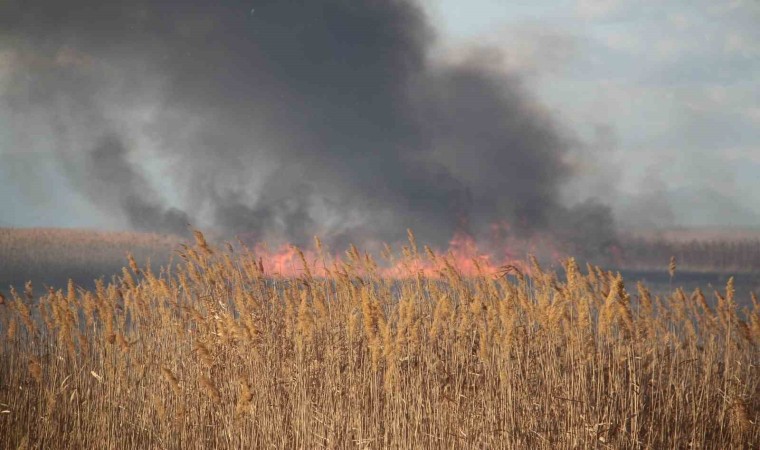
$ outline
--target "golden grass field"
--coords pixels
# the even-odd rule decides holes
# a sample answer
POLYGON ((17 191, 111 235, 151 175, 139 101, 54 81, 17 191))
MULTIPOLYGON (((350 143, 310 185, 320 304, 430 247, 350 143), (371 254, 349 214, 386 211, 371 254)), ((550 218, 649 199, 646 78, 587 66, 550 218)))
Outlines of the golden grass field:
POLYGON ((534 260, 526 271, 504 266, 502 273, 464 277, 445 257, 417 249, 413 239, 397 258, 408 273, 393 280, 379 275, 377 262, 352 247, 342 262, 304 259, 300 277, 265 277, 266 260, 246 249, 212 248, 199 232, 194 246, 181 249, 181 263, 170 270, 140 268, 134 259, 112 283, 99 282, 91 292, 69 283, 68 289, 47 291, 31 284, 3 298, 0 314, 0 448, 184 449, 189 448, 370 448, 524 448, 695 449, 760 448, 760 303, 753 297, 749 308, 738 308, 731 280, 720 293, 685 292, 678 289, 663 297, 652 295, 644 285, 627 286, 619 275, 569 259, 560 273, 544 270, 534 260), (422 258, 438 269, 435 275, 421 275, 415 270, 422 258))

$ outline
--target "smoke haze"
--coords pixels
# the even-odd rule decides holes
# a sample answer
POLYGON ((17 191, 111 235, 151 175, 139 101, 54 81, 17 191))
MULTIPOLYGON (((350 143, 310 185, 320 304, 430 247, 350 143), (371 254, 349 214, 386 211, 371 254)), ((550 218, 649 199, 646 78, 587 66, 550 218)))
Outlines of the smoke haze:
POLYGON ((430 58, 436 39, 418 3, 403 0, 113 1, 5 0, 0 7, 0 50, 2 101, 13 117, 14 146, 46 147, 73 188, 103 212, 119 216, 134 229, 182 233, 189 224, 302 244, 318 234, 334 245, 373 240, 396 242, 409 226, 427 242, 444 245, 458 229, 482 236, 496 222, 508 221, 520 235, 544 230, 595 252, 613 241, 615 232, 610 210, 594 203, 568 209, 559 200, 564 183, 574 176, 565 156, 577 143, 524 92, 519 79, 502 74, 476 58, 448 66, 430 58))

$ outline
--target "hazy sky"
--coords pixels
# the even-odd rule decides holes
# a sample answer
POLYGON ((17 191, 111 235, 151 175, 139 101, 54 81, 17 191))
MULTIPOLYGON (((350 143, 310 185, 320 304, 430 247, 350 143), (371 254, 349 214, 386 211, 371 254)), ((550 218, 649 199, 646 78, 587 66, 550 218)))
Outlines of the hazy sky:
POLYGON ((591 177, 576 179, 582 192, 595 192, 614 205, 620 224, 646 225, 654 219, 644 212, 662 208, 661 224, 760 226, 760 12, 759 1, 599 0, 506 1, 494 0, 441 0, 428 3, 436 22, 445 33, 448 47, 455 48, 484 42, 505 49, 504 66, 524 74, 532 92, 588 142, 598 141, 599 146, 582 162, 591 177))
MULTIPOLYGON (((760 82, 760 1, 599 0, 515 1, 498 0, 424 0, 430 23, 439 34, 433 51, 438 60, 455 62, 474 58, 506 75, 539 101, 574 144, 564 156, 576 174, 561 187, 567 204, 595 197, 613 208, 619 224, 633 226, 729 226, 760 227, 760 82)), ((35 124, 34 130, 16 128, 20 115, 0 100, 0 226, 75 226, 124 228, 124 219, 92 203, 49 156, 62 123, 87 129, 86 118, 65 117, 53 124, 27 111, 22 120, 35 124)), ((10 38, 0 44, 0 96, 5 96, 5 81, 12 77, 14 52, 22 45, 10 38)), ((142 109, 138 100, 122 116, 126 128, 154 114, 148 101, 142 109)), ((148 176, 166 200, 181 196, 159 177, 148 176)), ((158 174, 171 161, 157 160, 142 167, 145 172, 158 174)))

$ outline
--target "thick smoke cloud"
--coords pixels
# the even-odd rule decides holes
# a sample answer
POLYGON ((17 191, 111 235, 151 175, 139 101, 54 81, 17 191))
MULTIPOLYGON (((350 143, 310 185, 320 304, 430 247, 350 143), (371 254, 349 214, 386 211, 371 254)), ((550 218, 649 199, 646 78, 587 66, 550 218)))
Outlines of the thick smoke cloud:
POLYGON ((134 228, 140 230, 154 231, 171 233, 188 228, 189 220, 186 214, 174 208, 164 208, 159 204, 145 179, 126 159, 127 151, 121 139, 114 135, 105 135, 86 158, 90 164, 87 168, 88 177, 86 181, 89 185, 86 191, 97 203, 113 205, 123 210, 134 228))
POLYGON ((285 238, 301 244, 317 233, 336 245, 369 240, 396 241, 411 227, 426 241, 443 245, 458 228, 480 235, 495 221, 512 221, 520 232, 548 230, 574 238, 573 232, 595 223, 594 232, 580 234, 583 246, 599 247, 615 236, 609 211, 596 205, 568 210, 559 203, 560 188, 572 174, 564 159, 572 140, 523 91, 519 82, 474 61, 448 67, 429 59, 435 36, 416 2, 397 0, 183 0, 94 1, 5 0, 0 7, 0 43, 15 52, 18 63, 5 95, 6 107, 48 110, 52 122, 62 113, 85 119, 87 127, 59 127, 61 165, 87 197, 104 209, 117 208, 134 228, 183 232, 190 222, 263 238, 285 238), (152 157, 169 163, 161 183, 172 186, 174 201, 158 194, 150 169, 152 157), (150 109, 150 119, 135 127, 121 111, 150 109), (151 149, 139 148, 148 139, 151 149))

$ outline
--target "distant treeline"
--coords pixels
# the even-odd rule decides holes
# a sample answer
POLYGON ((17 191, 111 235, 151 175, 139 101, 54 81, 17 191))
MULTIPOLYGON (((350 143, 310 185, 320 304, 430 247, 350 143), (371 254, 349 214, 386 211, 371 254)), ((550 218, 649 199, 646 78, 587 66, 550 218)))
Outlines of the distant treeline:
POLYGON ((675 257, 678 267, 682 270, 712 272, 738 272, 745 273, 752 272, 756 273, 760 272, 760 239, 746 239, 729 241, 725 240, 710 240, 706 241, 694 240, 688 242, 663 239, 633 238, 626 238, 622 243, 621 254, 617 263, 624 268, 636 270, 666 270, 671 257, 675 257))
POLYGON ((136 260, 143 264, 150 259, 152 267, 156 269, 161 265, 165 265, 180 242, 179 238, 154 234, 119 232, 101 232, 89 230, 49 229, 26 229, 0 228, 0 291, 7 291, 11 284, 21 289, 25 281, 32 280, 36 287, 48 286, 65 287, 69 278, 83 286, 91 286, 95 279, 103 277, 108 281, 110 277, 121 272, 122 267, 127 265, 127 253, 132 253, 136 260))

